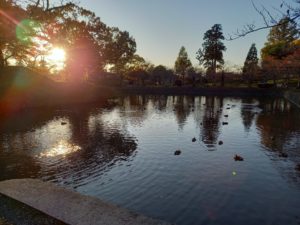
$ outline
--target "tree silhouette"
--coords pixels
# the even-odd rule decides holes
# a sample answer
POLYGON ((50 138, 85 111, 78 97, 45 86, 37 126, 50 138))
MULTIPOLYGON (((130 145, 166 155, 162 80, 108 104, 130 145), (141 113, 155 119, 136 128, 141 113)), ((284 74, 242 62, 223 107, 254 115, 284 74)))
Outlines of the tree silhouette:
POLYGON ((189 58, 186 50, 184 46, 182 46, 180 50, 179 54, 175 62, 175 72, 183 77, 183 81, 185 78, 185 74, 186 76, 187 71, 191 66, 192 68, 192 64, 189 58))
POLYGON ((202 45, 202 49, 200 48, 197 53, 197 57, 196 57, 199 61, 200 65, 202 65, 203 64, 206 69, 213 74, 213 77, 216 73, 217 69, 222 67, 224 63, 223 57, 223 53, 226 49, 226 48, 222 41, 224 38, 222 30, 222 26, 220 24, 216 24, 212 26, 212 28, 205 33, 203 38, 204 42, 202 45))
MULTIPOLYGON (((91 74, 101 71, 108 65, 111 67, 112 71, 122 74, 125 70, 125 66, 133 56, 136 50, 136 44, 134 40, 127 31, 122 31, 117 28, 108 26, 101 21, 94 13, 71 2, 63 2, 57 3, 46 0, 41 0, 17 1, 5 0, 0 2, 0 67, 8 65, 8 59, 15 59, 19 65, 37 67, 43 62, 46 55, 55 47, 59 47, 64 49, 68 56, 65 63, 67 71, 70 75, 77 74, 76 77, 83 77, 86 73, 91 74)), ((51 65, 48 65, 49 70, 51 65)))
POLYGON ((247 55, 246 59, 244 63, 243 72, 243 74, 248 81, 248 85, 251 86, 253 78, 255 75, 258 69, 258 63, 257 50, 255 44, 252 44, 247 55))

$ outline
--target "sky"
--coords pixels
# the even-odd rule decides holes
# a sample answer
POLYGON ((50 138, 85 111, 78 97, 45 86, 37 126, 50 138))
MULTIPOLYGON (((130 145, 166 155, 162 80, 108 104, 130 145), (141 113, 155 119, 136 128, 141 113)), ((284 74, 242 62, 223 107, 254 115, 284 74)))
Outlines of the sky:
MULTIPOLYGON (((80 5, 96 13, 101 19, 105 23, 109 26, 114 26, 118 27, 122 30, 126 30, 135 38, 137 45, 137 53, 149 61, 156 65, 164 65, 168 67, 173 68, 181 46, 185 46, 193 65, 198 65, 196 58, 196 52, 202 46, 204 33, 216 23, 222 24, 224 36, 228 37, 246 24, 253 23, 258 26, 263 24, 263 20, 253 6, 251 0, 81 0, 80 5)), ((223 41, 228 50, 224 54, 224 60, 230 66, 243 64, 251 44, 255 43, 259 52, 263 46, 267 38, 268 30, 264 30, 249 35, 234 41, 223 41)), ((282 0, 252 0, 259 7, 264 6, 276 14, 274 7, 278 9, 282 0)), ((286 0, 286 2, 291 2, 294 0, 286 0)))

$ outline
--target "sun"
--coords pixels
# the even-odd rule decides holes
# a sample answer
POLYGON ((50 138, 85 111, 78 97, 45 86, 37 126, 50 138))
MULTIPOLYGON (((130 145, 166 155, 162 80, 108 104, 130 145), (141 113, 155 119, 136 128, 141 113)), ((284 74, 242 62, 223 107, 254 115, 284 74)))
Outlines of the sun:
POLYGON ((65 65, 66 57, 66 53, 64 49, 60 48, 54 48, 50 50, 49 53, 46 58, 47 62, 48 63, 50 67, 55 68, 55 70, 59 70, 58 71, 63 69, 65 65))
POLYGON ((56 61, 58 62, 65 61, 66 57, 66 53, 65 53, 64 49, 60 48, 54 48, 50 51, 48 59, 52 61, 56 61))

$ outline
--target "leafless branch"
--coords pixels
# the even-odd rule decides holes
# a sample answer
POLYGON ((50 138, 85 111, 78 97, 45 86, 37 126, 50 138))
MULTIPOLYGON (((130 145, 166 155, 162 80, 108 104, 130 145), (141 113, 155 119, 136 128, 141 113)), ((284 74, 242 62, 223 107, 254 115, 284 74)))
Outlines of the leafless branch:
MULTIPOLYGON (((269 29, 278 26, 282 25, 291 21, 292 21, 296 22, 300 17, 300 8, 296 8, 288 4, 284 1, 283 0, 279 8, 286 8, 286 13, 281 10, 275 8, 276 11, 280 13, 281 17, 282 18, 276 19, 275 17, 266 7, 262 5, 260 9, 259 9, 255 3, 251 0, 252 4, 253 7, 256 11, 261 17, 263 21, 264 25, 259 27, 255 27, 254 23, 244 25, 242 29, 238 29, 234 34, 228 34, 229 38, 225 39, 230 41, 235 40, 245 36, 251 33, 266 29, 269 29), (289 18, 289 20, 282 21, 283 16, 289 18)), ((300 4, 300 0, 296 0, 296 4, 300 4)))

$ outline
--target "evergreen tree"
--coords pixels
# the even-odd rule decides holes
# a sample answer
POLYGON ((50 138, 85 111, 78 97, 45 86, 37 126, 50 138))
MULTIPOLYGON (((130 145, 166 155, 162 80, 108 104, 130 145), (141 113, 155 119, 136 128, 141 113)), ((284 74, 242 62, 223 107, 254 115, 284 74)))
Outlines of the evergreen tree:
POLYGON ((188 57, 187 51, 186 51, 185 47, 182 46, 181 48, 178 56, 175 63, 175 71, 176 73, 181 75, 183 78, 184 80, 187 71, 191 66, 192 68, 192 64, 189 58, 188 57))
POLYGON ((258 67, 258 63, 257 50, 255 44, 252 44, 250 48, 245 61, 244 64, 243 70, 243 74, 248 81, 249 86, 251 86, 252 81, 257 71, 258 67))
POLYGON ((224 38, 222 30, 222 26, 219 24, 215 24, 212 28, 205 33, 203 38, 204 42, 202 45, 203 48, 198 50, 196 58, 200 61, 199 62, 201 66, 203 64, 205 68, 213 74, 215 74, 217 69, 222 67, 224 63, 223 55, 223 51, 226 51, 226 48, 222 41, 224 38))

